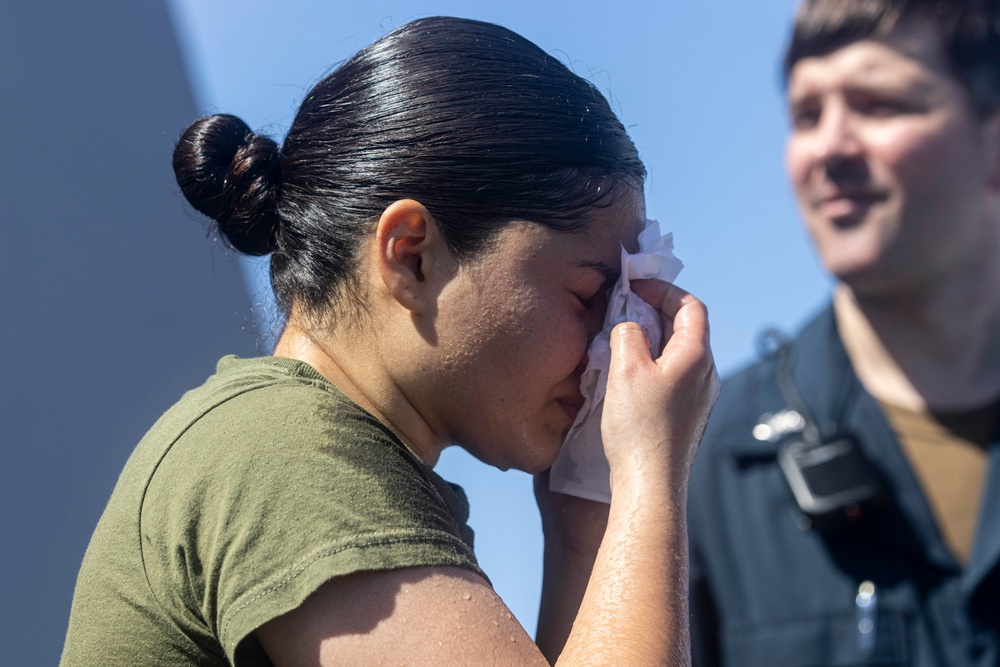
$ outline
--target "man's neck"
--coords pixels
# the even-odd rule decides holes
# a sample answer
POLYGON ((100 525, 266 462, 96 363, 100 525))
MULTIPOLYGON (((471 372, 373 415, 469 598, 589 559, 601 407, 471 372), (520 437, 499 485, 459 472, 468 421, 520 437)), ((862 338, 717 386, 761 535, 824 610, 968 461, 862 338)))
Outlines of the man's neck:
POLYGON ((858 296, 847 285, 839 284, 834 297, 834 307, 838 329, 853 367, 863 385, 877 400, 913 410, 960 411, 983 406, 1000 398, 1000 269, 994 261, 966 271, 948 280, 937 281, 934 286, 912 294, 874 297, 858 296))

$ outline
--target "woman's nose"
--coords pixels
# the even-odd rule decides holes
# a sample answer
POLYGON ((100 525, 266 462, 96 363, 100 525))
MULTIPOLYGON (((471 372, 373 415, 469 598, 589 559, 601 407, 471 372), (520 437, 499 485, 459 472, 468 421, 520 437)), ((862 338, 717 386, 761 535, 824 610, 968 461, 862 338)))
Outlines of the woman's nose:
POLYGON ((608 305, 607 292, 602 292, 591 300, 586 317, 586 328, 588 339, 588 345, 603 328, 608 305))

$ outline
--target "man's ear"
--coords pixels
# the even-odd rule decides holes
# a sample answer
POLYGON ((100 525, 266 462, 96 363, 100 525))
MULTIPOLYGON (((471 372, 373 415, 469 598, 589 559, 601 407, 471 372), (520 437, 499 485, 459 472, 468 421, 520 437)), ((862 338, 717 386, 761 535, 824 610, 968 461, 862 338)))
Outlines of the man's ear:
POLYGON ((423 205, 413 199, 397 200, 383 211, 376 228, 376 251, 375 262, 381 278, 388 291, 400 305, 415 314, 425 313, 440 290, 440 282, 454 262, 435 220, 423 205))

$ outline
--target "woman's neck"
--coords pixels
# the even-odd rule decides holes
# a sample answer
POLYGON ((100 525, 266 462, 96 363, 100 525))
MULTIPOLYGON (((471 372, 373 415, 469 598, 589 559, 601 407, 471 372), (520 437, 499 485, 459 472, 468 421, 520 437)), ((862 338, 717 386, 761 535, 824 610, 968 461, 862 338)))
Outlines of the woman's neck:
POLYGON ((289 320, 276 345, 273 356, 291 358, 307 363, 356 403, 374 416, 397 435, 404 444, 428 466, 434 467, 445 444, 435 435, 427 423, 408 400, 381 363, 375 346, 358 341, 359 336, 350 336, 350 340, 344 340, 347 336, 334 334, 323 337, 314 334, 293 315, 289 320))
POLYGON ((909 294, 886 296, 860 296, 841 283, 834 296, 834 307, 838 328, 853 367, 865 388, 878 400, 913 410, 931 409, 953 411, 983 406, 1000 398, 1000 269, 997 262, 987 262, 978 270, 965 270, 950 280, 938 281, 930 288, 909 294))

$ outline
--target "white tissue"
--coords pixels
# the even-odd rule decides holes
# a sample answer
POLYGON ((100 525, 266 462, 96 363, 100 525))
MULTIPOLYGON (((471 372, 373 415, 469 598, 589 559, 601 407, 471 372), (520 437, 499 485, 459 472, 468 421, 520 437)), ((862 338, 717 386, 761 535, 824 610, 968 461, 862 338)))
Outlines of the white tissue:
POLYGON ((588 347, 588 364, 581 378, 581 391, 585 401, 565 439, 560 454, 550 470, 550 490, 606 503, 611 501, 610 470, 604 452, 601 434, 601 417, 611 357, 610 334, 613 326, 625 321, 638 322, 650 341, 650 354, 657 359, 661 350, 662 329, 659 313, 630 290, 630 280, 655 278, 672 283, 684 265, 673 255, 672 234, 661 236, 658 221, 647 220, 646 226, 639 236, 639 252, 631 255, 622 249, 621 276, 609 293, 607 311, 603 329, 588 347))

